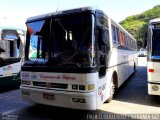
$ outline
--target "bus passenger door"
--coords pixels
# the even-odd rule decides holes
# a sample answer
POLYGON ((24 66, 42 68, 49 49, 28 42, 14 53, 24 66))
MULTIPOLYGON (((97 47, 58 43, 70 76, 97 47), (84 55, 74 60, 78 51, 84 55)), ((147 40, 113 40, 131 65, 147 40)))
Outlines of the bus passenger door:
POLYGON ((109 59, 108 55, 109 57, 109 49, 110 49, 109 47, 108 30, 104 28, 106 27, 101 26, 99 29, 98 46, 99 46, 98 53, 99 68, 99 78, 105 77, 106 73, 106 68, 108 68, 108 63, 109 59))
POLYGON ((96 48, 97 58, 98 74, 99 79, 97 81, 97 106, 99 106, 105 102, 108 97, 110 93, 109 91, 110 87, 110 81, 108 80, 107 71, 106 71, 108 67, 109 59, 110 48, 109 41, 109 32, 108 17, 101 13, 97 12, 96 15, 96 43, 97 47, 96 48))
POLYGON ((109 44, 108 34, 106 29, 102 26, 101 26, 98 31, 99 31, 98 40, 98 65, 99 63, 98 67, 99 71, 98 70, 99 75, 99 79, 97 83, 98 88, 97 99, 97 104, 98 106, 104 103, 105 102, 108 95, 107 96, 109 85, 109 81, 107 81, 107 74, 106 69, 108 68, 109 54, 110 49, 109 44))

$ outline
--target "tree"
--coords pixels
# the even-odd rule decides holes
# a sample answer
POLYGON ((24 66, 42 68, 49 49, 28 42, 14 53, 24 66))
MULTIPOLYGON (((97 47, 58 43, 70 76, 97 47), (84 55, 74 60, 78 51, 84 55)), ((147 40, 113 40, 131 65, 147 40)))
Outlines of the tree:
POLYGON ((146 36, 145 36, 147 32, 147 27, 150 20, 156 18, 160 18, 160 5, 156 5, 155 7, 144 12, 140 14, 134 15, 128 17, 124 20, 119 23, 128 31, 128 32, 134 36, 137 41, 138 46, 143 46, 145 44, 146 36))

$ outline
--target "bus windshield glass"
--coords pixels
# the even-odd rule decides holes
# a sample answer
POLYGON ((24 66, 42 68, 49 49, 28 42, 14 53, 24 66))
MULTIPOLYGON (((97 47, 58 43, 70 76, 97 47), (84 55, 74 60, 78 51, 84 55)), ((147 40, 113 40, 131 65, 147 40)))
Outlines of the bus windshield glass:
POLYGON ((1 37, 2 40, 14 40, 18 39, 19 36, 18 35, 17 30, 2 30, 1 37))
POLYGON ((35 54, 30 56, 30 61, 36 61, 37 63, 41 61, 45 61, 50 64, 56 66, 66 66, 87 67, 92 67, 94 64, 93 59, 94 61, 94 56, 93 52, 92 52, 94 48, 92 35, 93 24, 94 17, 91 13, 87 13, 76 14, 61 16, 53 16, 52 18, 48 18, 44 20, 35 21, 27 23, 27 29, 29 36, 28 34, 27 40, 30 40, 29 54, 33 53, 35 54))
POLYGON ((153 33, 152 42, 152 56, 160 56, 160 29, 153 29, 153 33))
POLYGON ((15 29, 5 28, 1 28, 0 33, 1 33, 0 40, 1 41, 0 44, 0 58, 7 59, 21 58, 23 53, 23 44, 24 38, 23 40, 24 34, 25 32, 23 30, 15 29))

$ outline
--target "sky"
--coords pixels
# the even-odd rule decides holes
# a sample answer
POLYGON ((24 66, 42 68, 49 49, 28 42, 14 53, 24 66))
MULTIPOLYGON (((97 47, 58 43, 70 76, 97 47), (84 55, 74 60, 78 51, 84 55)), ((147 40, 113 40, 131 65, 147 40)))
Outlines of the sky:
POLYGON ((0 0, 0 25, 5 25, 5 24, 22 28, 25 26, 25 22, 27 18, 33 16, 42 14, 47 13, 63 10, 75 8, 80 7, 93 6, 98 8, 102 10, 114 20, 117 22, 119 22, 123 20, 127 17, 133 15, 139 14, 147 10, 152 8, 156 5, 160 5, 160 0, 0 0))

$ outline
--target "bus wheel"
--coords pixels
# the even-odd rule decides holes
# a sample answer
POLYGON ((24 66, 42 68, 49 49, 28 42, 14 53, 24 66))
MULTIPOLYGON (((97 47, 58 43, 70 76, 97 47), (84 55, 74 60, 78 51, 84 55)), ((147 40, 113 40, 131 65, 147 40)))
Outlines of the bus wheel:
POLYGON ((115 92, 115 85, 113 81, 113 77, 112 76, 111 85, 111 90, 110 97, 104 102, 109 103, 112 101, 114 92, 115 92))

